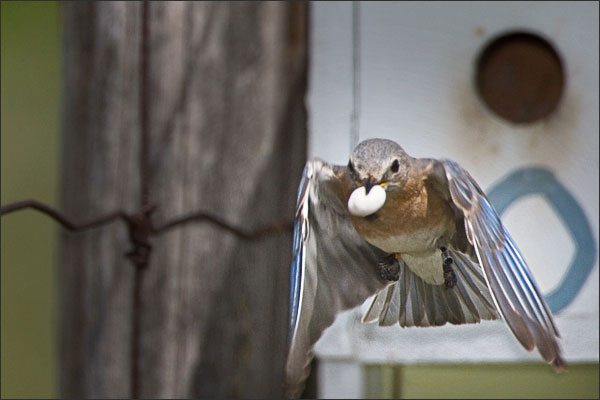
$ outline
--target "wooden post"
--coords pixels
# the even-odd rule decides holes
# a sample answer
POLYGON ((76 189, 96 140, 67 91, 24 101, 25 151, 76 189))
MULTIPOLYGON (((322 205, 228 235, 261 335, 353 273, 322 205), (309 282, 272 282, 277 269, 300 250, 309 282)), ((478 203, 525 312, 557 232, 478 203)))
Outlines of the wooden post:
MULTIPOLYGON (((306 156, 306 112, 304 102, 307 78, 307 5, 303 3, 257 2, 238 3, 220 2, 68 2, 63 5, 64 26, 62 211, 73 219, 84 220, 122 208, 131 213, 149 202, 157 206, 151 220, 157 225, 188 212, 206 210, 248 230, 293 218, 296 190, 306 156), (142 146, 145 128, 147 147, 142 146)), ((291 255, 291 232, 273 235, 254 241, 245 241, 209 223, 188 223, 151 238, 152 250, 147 268, 141 270, 139 351, 132 350, 133 299, 135 268, 124 255, 131 247, 124 224, 116 223, 84 233, 62 235, 60 274, 60 395, 67 397, 282 397, 288 311, 288 280, 291 255), (137 388, 132 392, 132 355, 137 355, 137 388)))

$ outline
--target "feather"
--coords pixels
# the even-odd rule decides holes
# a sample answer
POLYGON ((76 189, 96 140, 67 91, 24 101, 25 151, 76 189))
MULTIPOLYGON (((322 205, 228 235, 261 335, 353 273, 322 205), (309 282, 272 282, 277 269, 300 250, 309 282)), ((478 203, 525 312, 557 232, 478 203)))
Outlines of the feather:
MULTIPOLYGON (((447 182, 448 191, 453 202, 464 218, 467 238, 473 246, 495 306, 506 322, 509 328, 522 345, 531 352, 536 346, 543 358, 558 370, 563 369, 566 364, 562 358, 558 340, 558 333, 548 306, 540 292, 528 267, 510 235, 501 222, 497 214, 483 192, 469 174, 453 161, 444 160, 439 163, 444 169, 446 176, 433 175, 433 179, 437 179, 437 187, 444 187, 443 180, 447 182)), ((464 280, 471 290, 475 290, 476 282, 471 282, 468 278, 464 280)))
POLYGON ((352 226, 344 204, 339 199, 337 193, 347 178, 336 174, 332 166, 320 160, 310 160, 305 166, 298 193, 297 211, 294 225, 293 258, 290 275, 290 330, 288 356, 286 364, 286 395, 293 397, 299 396, 304 386, 304 382, 310 371, 310 362, 313 356, 313 346, 326 328, 332 324, 337 314, 344 310, 359 306, 369 297, 386 287, 390 283, 381 279, 376 270, 377 262, 387 255, 361 238, 352 226))

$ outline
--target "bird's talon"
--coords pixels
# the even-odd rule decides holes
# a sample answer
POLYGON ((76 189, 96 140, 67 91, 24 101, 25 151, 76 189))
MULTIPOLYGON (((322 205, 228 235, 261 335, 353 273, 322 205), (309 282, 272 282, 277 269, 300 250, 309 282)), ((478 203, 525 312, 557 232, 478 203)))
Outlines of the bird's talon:
POLYGON ((446 288, 451 288, 455 287, 457 283, 457 279, 455 273, 450 265, 444 265, 444 283, 446 288))
POLYGON ((442 252, 443 262, 444 284, 446 288, 452 288, 456 286, 457 280, 456 275, 452 267, 453 261, 452 257, 448 253, 446 247, 441 247, 440 249, 442 252))

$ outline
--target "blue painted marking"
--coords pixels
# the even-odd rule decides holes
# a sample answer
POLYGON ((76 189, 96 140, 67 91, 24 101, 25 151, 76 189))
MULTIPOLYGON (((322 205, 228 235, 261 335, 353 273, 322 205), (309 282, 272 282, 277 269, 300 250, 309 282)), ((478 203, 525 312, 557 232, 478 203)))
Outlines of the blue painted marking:
POLYGON ((577 201, 557 179, 551 171, 543 168, 531 167, 517 170, 510 174, 488 191, 488 197, 500 216, 512 202, 524 196, 535 194, 542 194, 552 208, 567 227, 576 245, 575 257, 571 261, 566 273, 557 288, 545 296, 549 306, 553 313, 558 313, 571 303, 583 286, 595 264, 597 253, 597 246, 589 223, 584 211, 577 201))

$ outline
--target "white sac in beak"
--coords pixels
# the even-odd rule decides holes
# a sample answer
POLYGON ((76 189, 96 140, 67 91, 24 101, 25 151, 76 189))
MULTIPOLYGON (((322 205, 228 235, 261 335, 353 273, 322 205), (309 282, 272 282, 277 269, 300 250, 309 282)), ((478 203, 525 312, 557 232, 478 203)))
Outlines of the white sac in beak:
POLYGON ((349 211, 353 216, 364 217, 368 216, 378 211, 384 204, 386 200, 386 194, 385 189, 378 185, 374 185, 368 193, 368 195, 364 186, 359 187, 353 191, 348 201, 348 207, 349 211))

